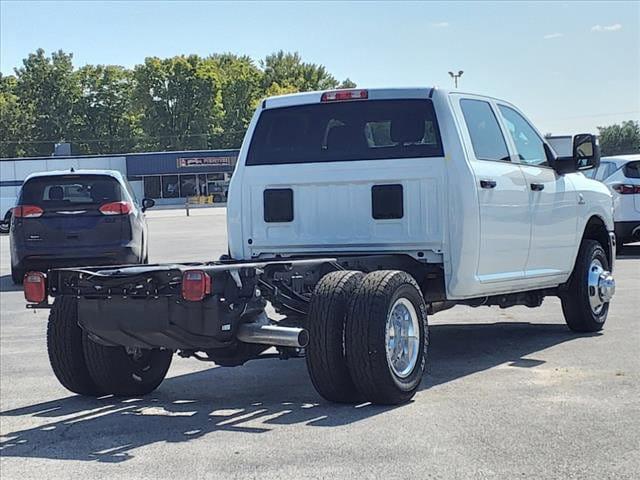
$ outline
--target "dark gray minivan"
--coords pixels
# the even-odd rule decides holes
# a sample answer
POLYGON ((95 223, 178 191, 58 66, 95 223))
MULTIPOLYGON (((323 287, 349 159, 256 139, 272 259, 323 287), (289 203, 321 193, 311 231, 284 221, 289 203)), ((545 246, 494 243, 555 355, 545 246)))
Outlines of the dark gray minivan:
POLYGON ((13 209, 10 231, 11 267, 13 283, 21 283, 25 273, 30 270, 44 271, 54 267, 148 263, 148 241, 146 220, 143 212, 154 205, 154 200, 144 199, 138 204, 128 182, 118 171, 104 170, 72 170, 31 174, 25 181, 21 189, 17 204, 13 209))

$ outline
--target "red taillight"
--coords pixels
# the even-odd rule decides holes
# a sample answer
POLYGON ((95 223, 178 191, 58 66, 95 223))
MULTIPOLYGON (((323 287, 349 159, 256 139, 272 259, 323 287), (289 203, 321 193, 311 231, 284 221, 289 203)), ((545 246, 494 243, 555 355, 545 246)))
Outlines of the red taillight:
POLYGON ((37 206, 31 205, 20 205, 13 208, 12 213, 13 216, 19 218, 37 218, 43 215, 43 209, 37 206))
POLYGON ((211 279, 209 275, 203 271, 199 270, 188 270, 183 272, 182 279, 182 297, 188 301, 201 301, 205 296, 211 292, 211 279))
POLYGON ((640 185, 624 184, 616 184, 612 186, 613 190, 620 194, 640 194, 640 185))
POLYGON ((45 273, 32 271, 25 274, 23 281, 23 287, 25 299, 29 302, 34 303, 43 303, 47 297, 46 288, 46 278, 44 274, 45 273))
POLYGON ((368 90, 360 89, 354 90, 339 90, 324 92, 321 97, 322 102, 338 101, 355 100, 362 100, 368 98, 368 90))
POLYGON ((125 215, 131 213, 133 209, 133 205, 131 203, 124 201, 116 202, 107 203, 103 205, 99 208, 100 212, 105 215, 125 215))

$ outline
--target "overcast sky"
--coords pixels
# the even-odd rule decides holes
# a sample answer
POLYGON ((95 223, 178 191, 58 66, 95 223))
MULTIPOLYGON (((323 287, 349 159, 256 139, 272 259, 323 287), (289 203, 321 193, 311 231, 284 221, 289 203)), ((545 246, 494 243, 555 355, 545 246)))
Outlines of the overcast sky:
POLYGON ((448 70, 464 70, 460 90, 493 95, 517 104, 543 132, 574 133, 629 119, 640 119, 640 2, 486 2, 431 3, 353 2, 217 3, 199 2, 14 2, 2 0, 0 7, 0 71, 10 75, 28 53, 42 47, 49 53, 60 48, 74 54, 74 64, 117 64, 131 67, 149 56, 167 57, 179 54, 229 52, 248 55, 257 60, 276 50, 298 51, 305 61, 324 64, 338 79, 350 78, 362 87, 436 85, 451 88, 448 70))

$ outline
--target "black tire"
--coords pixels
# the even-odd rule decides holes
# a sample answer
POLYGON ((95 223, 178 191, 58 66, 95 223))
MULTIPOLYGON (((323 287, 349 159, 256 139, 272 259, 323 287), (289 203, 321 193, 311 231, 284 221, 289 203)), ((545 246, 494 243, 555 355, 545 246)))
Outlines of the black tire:
POLYGON ((103 392, 92 379, 86 364, 83 347, 85 334, 77 324, 77 302, 75 298, 62 296, 55 299, 54 303, 49 315, 47 331, 47 345, 49 360, 55 375, 61 384, 70 391, 78 394, 92 396, 101 396, 103 392))
POLYGON ((11 266, 11 272, 12 282, 16 285, 21 285, 23 282, 26 271, 23 269, 18 268, 13 266, 11 266))
POLYGON ((560 296, 563 313, 568 327, 575 332, 595 332, 601 330, 605 324, 608 313, 609 303, 605 303, 598 315, 592 310, 589 299, 589 286, 587 280, 592 263, 596 258, 606 271, 610 268, 606 253, 600 243, 594 240, 586 239, 582 241, 573 272, 563 292, 560 296))
POLYGON ((309 340, 306 356, 307 367, 312 383, 319 394, 327 400, 340 403, 354 403, 360 401, 362 397, 353 383, 346 360, 344 340, 346 315, 350 299, 364 277, 364 273, 353 271, 335 271, 324 276, 316 286, 311 300, 308 318, 309 340))
POLYGON ((399 404, 409 401, 415 394, 420 384, 426 368, 428 348, 428 329, 426 304, 419 288, 412 276, 403 271, 376 271, 367 275, 353 295, 347 315, 346 336, 346 348, 347 362, 353 381, 365 400, 378 404, 399 404), (418 328, 418 353, 414 366, 404 376, 400 376, 393 371, 388 359, 386 349, 387 319, 396 301, 403 298, 409 301, 415 311, 418 328))
POLYGON ((112 347, 99 344, 86 337, 84 343, 84 353, 90 375, 96 384, 106 393, 118 396, 139 396, 148 394, 157 388, 164 379, 171 363, 173 352, 169 350, 153 349, 140 349, 136 352, 139 356, 127 353, 124 347, 112 347))

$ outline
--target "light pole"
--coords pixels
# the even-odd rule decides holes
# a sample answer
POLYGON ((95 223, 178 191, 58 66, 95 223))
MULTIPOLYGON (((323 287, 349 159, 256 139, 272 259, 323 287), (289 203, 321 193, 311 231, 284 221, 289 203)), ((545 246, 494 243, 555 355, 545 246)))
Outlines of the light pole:
POLYGON ((455 88, 458 88, 458 79, 462 76, 464 72, 461 70, 456 74, 450 71, 448 72, 450 76, 454 79, 455 88))

